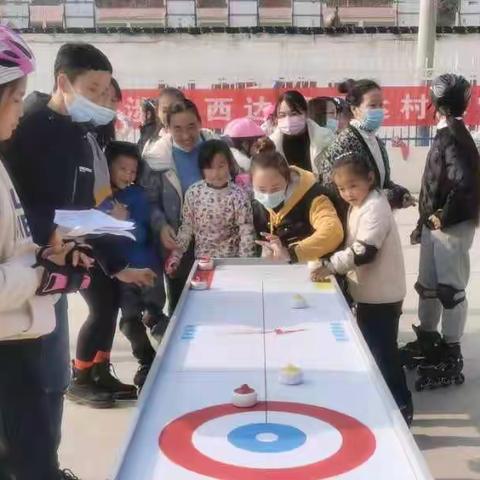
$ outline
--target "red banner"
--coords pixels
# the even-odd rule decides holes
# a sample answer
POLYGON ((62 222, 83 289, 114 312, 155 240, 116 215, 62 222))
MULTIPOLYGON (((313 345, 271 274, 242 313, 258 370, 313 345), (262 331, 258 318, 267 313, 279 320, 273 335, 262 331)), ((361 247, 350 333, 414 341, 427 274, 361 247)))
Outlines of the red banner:
MULTIPOLYGON (((263 111, 266 106, 275 102, 283 90, 273 89, 255 89, 238 90, 204 89, 185 90, 186 96, 196 103, 200 111, 204 127, 215 129, 222 129, 230 120, 241 117, 248 116, 263 122, 263 111)), ((400 87, 384 87, 385 121, 384 126, 423 126, 435 124, 434 115, 430 103, 428 88, 411 86, 400 87)), ((124 100, 120 110, 120 119, 128 122, 131 126, 138 127, 141 122, 141 113, 140 109, 141 101, 145 98, 157 98, 158 90, 153 89, 123 90, 124 100)), ((474 87, 471 102, 465 118, 468 125, 480 125, 480 87, 474 87)), ((329 88, 309 88, 300 90, 307 99, 323 95, 336 96, 336 90, 329 88)))

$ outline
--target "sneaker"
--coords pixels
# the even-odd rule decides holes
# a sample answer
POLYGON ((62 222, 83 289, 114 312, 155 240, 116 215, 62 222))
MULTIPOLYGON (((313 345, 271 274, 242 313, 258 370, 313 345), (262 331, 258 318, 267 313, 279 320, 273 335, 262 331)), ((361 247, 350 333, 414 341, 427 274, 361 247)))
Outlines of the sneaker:
POLYGON ((114 398, 110 392, 96 384, 92 379, 92 368, 81 370, 73 369, 73 375, 72 380, 66 392, 66 397, 73 402, 82 405, 88 406, 94 408, 112 408, 114 405, 114 398))
POLYGON ((75 475, 70 469, 64 469, 59 472, 59 480, 80 480, 80 478, 75 475))
POLYGON ((135 386, 122 383, 116 376, 111 364, 107 362, 96 363, 92 368, 92 378, 96 385, 110 392, 114 399, 115 400, 137 400, 137 390, 135 386))
POLYGON ((146 380, 151 367, 151 364, 144 364, 139 366, 133 380, 134 383, 138 388, 140 391, 143 386, 146 380))

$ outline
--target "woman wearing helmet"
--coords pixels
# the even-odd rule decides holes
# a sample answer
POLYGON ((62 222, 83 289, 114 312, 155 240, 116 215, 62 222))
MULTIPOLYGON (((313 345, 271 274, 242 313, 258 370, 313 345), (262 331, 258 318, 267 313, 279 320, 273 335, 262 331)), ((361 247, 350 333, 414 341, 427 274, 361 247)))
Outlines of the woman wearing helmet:
MULTIPOLYGON (((38 251, 32 240, 30 229, 19 198, 4 165, 4 160, 0 157, 0 362, 2 366, 0 370, 0 479, 35 480, 48 480, 70 478, 59 471, 56 453, 56 440, 51 433, 49 406, 42 390, 41 353, 41 337, 51 332, 55 326, 54 301, 50 287, 59 276, 59 265, 73 264, 84 263, 90 265, 90 259, 80 254, 72 243, 52 248, 45 248, 38 251)), ((25 93, 27 75, 35 69, 34 57, 28 46, 21 37, 6 27, 0 25, 0 141, 8 140, 16 128, 23 109, 23 97, 25 93)))
POLYGON ((250 117, 241 117, 233 120, 227 124, 224 130, 224 136, 231 140, 233 147, 231 149, 235 160, 242 173, 243 172, 249 172, 252 154, 252 148, 257 140, 265 136, 265 134, 261 127, 250 117))
POLYGON ((469 104, 471 93, 471 86, 464 77, 447 73, 436 78, 431 87, 431 98, 439 120, 437 132, 428 155, 423 176, 419 204, 420 217, 417 228, 412 235, 412 243, 421 243, 419 273, 415 288, 419 295, 419 311, 420 327, 414 327, 419 340, 404 347, 404 352, 415 352, 425 357, 418 369, 417 391, 427 387, 464 383, 462 371, 463 363, 460 344, 466 322, 468 306, 465 291, 469 278, 469 252, 479 218, 480 198, 479 155, 474 142, 463 121, 463 116, 469 104), (442 317, 442 335, 436 330, 442 317))

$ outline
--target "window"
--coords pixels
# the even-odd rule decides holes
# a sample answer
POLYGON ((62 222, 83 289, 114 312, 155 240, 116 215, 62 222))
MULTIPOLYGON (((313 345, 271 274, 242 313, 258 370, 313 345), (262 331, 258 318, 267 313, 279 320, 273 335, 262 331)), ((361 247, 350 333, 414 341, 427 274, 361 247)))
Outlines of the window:
POLYGON ((60 5, 64 3, 64 0, 32 0, 31 3, 32 6, 53 6, 60 5))
POLYGON ((259 0, 259 8, 291 8, 292 4, 291 0, 259 0))
POLYGON ((197 6, 199 9, 206 8, 227 8, 228 6, 227 4, 227 0, 197 0, 197 6))
POLYGON ((259 14, 260 24, 266 26, 287 26, 292 25, 292 0, 259 0, 259 14))
POLYGON ((394 6, 395 0, 326 0, 327 7, 372 7, 389 7, 394 6))
POLYGON ((95 0, 96 6, 100 8, 164 8, 164 0, 95 0))

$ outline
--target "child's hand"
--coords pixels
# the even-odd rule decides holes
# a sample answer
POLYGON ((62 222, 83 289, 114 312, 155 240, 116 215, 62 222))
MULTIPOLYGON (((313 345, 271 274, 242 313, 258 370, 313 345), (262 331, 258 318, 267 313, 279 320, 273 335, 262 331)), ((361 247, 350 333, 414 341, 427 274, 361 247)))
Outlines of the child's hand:
POLYGON ((152 287, 154 284, 157 277, 155 273, 151 270, 147 268, 144 269, 126 268, 114 276, 121 282, 129 284, 133 284, 139 287, 152 287))
POLYGON ((73 241, 67 241, 67 242, 51 246, 43 250, 42 258, 50 261, 59 266, 65 266, 67 262, 67 257, 74 249, 71 260, 71 265, 74 267, 81 266, 87 269, 91 268, 95 262, 93 258, 86 253, 85 250, 91 250, 90 246, 82 244, 78 244, 73 241), (75 248, 77 247, 82 247, 83 251, 75 248))
POLYGON ((165 270, 166 274, 170 277, 173 277, 179 266, 181 261, 182 255, 178 250, 174 250, 165 261, 165 270))
POLYGON ((431 230, 438 230, 442 228, 442 224, 440 219, 437 215, 433 214, 428 218, 428 222, 429 220, 431 230))
POLYGON ((261 235, 267 240, 265 241, 256 240, 256 244, 260 245, 264 249, 266 254, 265 257, 270 258, 277 261, 283 261, 287 262, 291 260, 290 253, 289 255, 288 249, 283 246, 279 237, 275 235, 266 233, 261 233, 261 235))
POLYGON ((324 280, 329 276, 332 274, 329 269, 325 266, 322 266, 317 269, 311 272, 311 276, 310 277, 312 282, 320 282, 324 280))
POLYGON ((116 200, 114 200, 113 203, 113 207, 109 214, 116 219, 121 221, 125 221, 128 220, 129 216, 129 211, 127 207, 116 200))
POLYGON ((416 199, 409 193, 405 193, 405 194, 402 199, 402 208, 406 208, 417 205, 416 204, 416 199))
POLYGON ((170 225, 165 225, 162 229, 160 233, 160 237, 162 245, 168 250, 175 250, 178 248, 175 231, 170 225))

